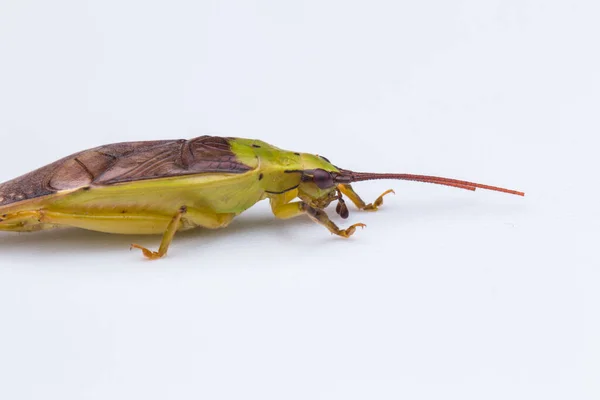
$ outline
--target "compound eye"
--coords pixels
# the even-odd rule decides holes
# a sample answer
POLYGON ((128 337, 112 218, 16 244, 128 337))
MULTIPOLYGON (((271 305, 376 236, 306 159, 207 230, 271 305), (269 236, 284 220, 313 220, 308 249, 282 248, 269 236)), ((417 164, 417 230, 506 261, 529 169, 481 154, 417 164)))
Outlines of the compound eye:
POLYGON ((313 172, 313 182, 321 189, 326 189, 334 187, 335 183, 330 173, 322 169, 315 169, 313 172))

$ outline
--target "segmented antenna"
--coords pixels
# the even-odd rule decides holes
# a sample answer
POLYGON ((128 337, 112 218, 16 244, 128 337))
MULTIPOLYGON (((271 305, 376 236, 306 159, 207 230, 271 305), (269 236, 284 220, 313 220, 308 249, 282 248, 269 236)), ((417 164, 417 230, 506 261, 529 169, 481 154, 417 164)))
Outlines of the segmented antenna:
POLYGON ((335 177, 336 183, 347 183, 371 180, 384 180, 388 179, 414 181, 429 183, 453 187, 474 191, 477 189, 483 189, 516 195, 525 196, 524 192, 466 181, 448 178, 432 176, 409 174, 377 173, 363 173, 344 170, 340 170, 340 174, 335 177))

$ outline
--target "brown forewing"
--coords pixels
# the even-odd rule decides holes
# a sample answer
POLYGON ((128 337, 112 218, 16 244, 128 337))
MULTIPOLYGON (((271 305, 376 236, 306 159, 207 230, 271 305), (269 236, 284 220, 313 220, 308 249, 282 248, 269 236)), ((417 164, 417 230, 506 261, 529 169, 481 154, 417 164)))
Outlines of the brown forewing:
POLYGON ((73 189, 95 185, 108 185, 139 180, 205 173, 242 173, 253 169, 238 161, 230 146, 228 139, 219 137, 203 136, 190 140, 130 142, 107 145, 77 153, 25 175, 0 185, 0 206, 28 199, 49 195, 61 190, 73 189))

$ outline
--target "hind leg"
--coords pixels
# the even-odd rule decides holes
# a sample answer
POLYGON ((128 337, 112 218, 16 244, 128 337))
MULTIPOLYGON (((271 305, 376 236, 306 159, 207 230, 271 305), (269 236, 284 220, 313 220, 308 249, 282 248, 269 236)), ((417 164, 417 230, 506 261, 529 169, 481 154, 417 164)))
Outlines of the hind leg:
POLYGON ((92 211, 71 213, 59 211, 51 211, 44 209, 15 212, 17 213, 0 215, 0 231, 28 232, 57 227, 73 227, 102 232, 124 234, 157 234, 162 233, 170 220, 169 216, 147 212, 130 211, 129 213, 115 213, 111 211, 96 210, 92 211))
POLYGON ((33 232, 48 229, 58 228, 60 226, 41 222, 39 218, 39 214, 36 212, 31 212, 27 211, 14 214, 8 214, 0 215, 0 231, 15 232, 33 232))
POLYGON ((108 233, 127 234, 163 234, 161 245, 157 252, 153 252, 140 246, 134 245, 133 247, 141 249, 148 258, 157 259, 165 256, 176 232, 199 226, 214 229, 227 226, 235 216, 235 214, 218 214, 211 211, 200 209, 187 209, 183 207, 170 217, 166 215, 149 211, 129 210, 125 213, 116 214, 112 211, 95 210, 94 212, 78 213, 71 213, 43 210, 33 210, 4 215, 0 215, 0 230, 6 231, 27 232, 55 227, 67 226, 108 233))

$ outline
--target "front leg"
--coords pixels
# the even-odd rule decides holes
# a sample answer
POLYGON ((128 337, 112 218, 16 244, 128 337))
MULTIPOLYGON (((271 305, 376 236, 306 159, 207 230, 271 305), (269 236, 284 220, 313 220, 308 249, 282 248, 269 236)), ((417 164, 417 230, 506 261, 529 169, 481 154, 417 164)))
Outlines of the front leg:
POLYGON ((354 190, 350 184, 338 184, 338 190, 349 198, 360 210, 371 211, 377 211, 379 207, 383 204, 383 199, 386 195, 391 193, 395 194, 395 192, 391 189, 385 192, 380 196, 374 202, 370 204, 366 204, 354 190))
POLYGON ((354 234, 357 227, 366 227, 366 225, 359 223, 355 224, 344 230, 340 229, 336 224, 331 221, 325 211, 312 207, 305 202, 299 201, 301 202, 295 202, 282 204, 275 202, 272 203, 272 211, 275 216, 280 219, 288 219, 303 215, 307 215, 316 222, 324 226, 333 234, 346 238, 348 238, 354 234))

